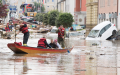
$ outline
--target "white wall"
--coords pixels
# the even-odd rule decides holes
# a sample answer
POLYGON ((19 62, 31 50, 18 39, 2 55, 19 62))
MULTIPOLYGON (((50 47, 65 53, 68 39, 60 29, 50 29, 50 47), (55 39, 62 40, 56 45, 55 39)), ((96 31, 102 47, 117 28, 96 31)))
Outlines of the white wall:
POLYGON ((74 17, 74 0, 66 0, 66 12, 71 13, 74 17))
POLYGON ((85 16, 87 16, 83 14, 79 14, 78 17, 77 23, 81 25, 85 25, 85 16), (83 19, 82 20, 80 23, 79 19, 83 19))
POLYGON ((118 0, 118 25, 117 23, 118 27, 117 25, 118 28, 116 29, 120 30, 120 0, 118 0))

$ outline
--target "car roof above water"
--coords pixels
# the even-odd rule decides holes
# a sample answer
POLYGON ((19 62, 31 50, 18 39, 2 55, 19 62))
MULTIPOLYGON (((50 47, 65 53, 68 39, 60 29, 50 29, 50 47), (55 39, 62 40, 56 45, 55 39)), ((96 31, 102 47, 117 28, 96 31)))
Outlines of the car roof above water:
POLYGON ((105 21, 95 26, 92 30, 100 30, 107 25, 111 23, 110 21, 105 21))

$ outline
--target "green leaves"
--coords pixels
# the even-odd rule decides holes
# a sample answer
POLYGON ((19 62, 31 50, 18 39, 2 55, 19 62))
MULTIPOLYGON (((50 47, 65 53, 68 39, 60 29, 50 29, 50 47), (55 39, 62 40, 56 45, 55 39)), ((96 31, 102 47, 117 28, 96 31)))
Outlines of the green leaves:
POLYGON ((44 13, 37 13, 37 15, 35 17, 36 20, 40 22, 42 22, 46 25, 49 25, 47 24, 54 26, 56 25, 58 28, 61 24, 62 25, 65 27, 71 27, 73 22, 74 22, 73 17, 70 13, 61 13, 56 10, 52 10, 54 11, 51 11, 47 13, 43 14, 44 13))
POLYGON ((55 26, 55 21, 59 14, 60 13, 56 10, 52 10, 54 11, 50 11, 49 16, 49 24, 55 26))
POLYGON ((35 20, 40 21, 38 22, 43 22, 43 20, 44 14, 42 13, 37 13, 36 17, 35 15, 35 20))
POLYGON ((73 17, 70 13, 61 13, 59 16, 58 21, 59 19, 60 24, 61 24, 65 27, 71 27, 73 22, 74 22, 73 17))
POLYGON ((48 19, 49 21, 48 14, 49 13, 45 13, 43 19, 43 23, 46 25, 50 24, 49 23, 48 19))

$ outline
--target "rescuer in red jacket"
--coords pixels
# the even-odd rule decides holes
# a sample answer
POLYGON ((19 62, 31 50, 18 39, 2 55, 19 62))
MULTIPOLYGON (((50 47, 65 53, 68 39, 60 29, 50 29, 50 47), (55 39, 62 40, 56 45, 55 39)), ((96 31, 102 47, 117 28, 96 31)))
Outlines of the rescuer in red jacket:
POLYGON ((9 23, 8 22, 5 28, 6 31, 10 31, 9 23))
POLYGON ((36 47, 44 48, 48 48, 46 47, 52 48, 47 42, 45 37, 41 38, 38 42, 38 46, 36 47))
MULTIPOLYGON (((23 39, 23 45, 26 46, 27 46, 28 39, 29 37, 29 33, 28 28, 26 23, 22 21, 19 22, 20 28, 19 30, 24 34, 23 39)), ((18 33, 19 33, 19 32, 18 31, 18 33)))
POLYGON ((65 42, 64 42, 66 34, 65 27, 64 29, 63 25, 59 25, 61 26, 59 27, 57 33, 58 31, 58 43, 63 47, 61 48, 65 48, 65 42))

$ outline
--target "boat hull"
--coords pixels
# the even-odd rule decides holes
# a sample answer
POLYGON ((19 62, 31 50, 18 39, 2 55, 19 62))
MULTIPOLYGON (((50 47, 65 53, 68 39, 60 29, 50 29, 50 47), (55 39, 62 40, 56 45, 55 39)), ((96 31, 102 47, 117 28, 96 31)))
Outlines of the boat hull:
POLYGON ((44 53, 61 53, 72 52, 70 51, 74 48, 64 49, 52 49, 48 48, 50 49, 44 48, 31 47, 25 46, 19 46, 13 43, 9 43, 8 45, 7 43, 8 48, 9 48, 16 54, 31 54, 44 53))

